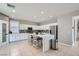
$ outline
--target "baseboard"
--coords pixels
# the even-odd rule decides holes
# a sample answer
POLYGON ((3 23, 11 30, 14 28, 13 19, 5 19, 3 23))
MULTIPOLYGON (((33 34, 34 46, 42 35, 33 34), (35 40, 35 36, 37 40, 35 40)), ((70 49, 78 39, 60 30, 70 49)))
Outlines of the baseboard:
POLYGON ((60 42, 58 42, 58 44, 62 44, 63 45, 72 47, 72 45, 67 44, 60 42))
POLYGON ((9 44, 9 42, 3 44, 2 45, 1 43, 0 48, 4 46, 9 44))
POLYGON ((27 39, 23 39, 25 40, 20 40, 8 42, 1 45, 0 44, 0 48, 4 46, 4 45, 8 45, 10 43, 18 42, 26 40, 29 40, 27 39))

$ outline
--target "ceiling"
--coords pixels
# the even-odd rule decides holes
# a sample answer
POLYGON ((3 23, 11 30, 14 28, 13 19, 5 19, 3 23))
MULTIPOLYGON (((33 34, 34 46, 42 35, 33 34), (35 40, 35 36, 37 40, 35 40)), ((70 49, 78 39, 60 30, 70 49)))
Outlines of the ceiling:
POLYGON ((10 3, 10 4, 15 6, 15 8, 12 8, 8 7, 6 3, 0 3, 0 12, 2 12, 6 14, 12 18, 14 18, 20 20, 25 20, 39 23, 42 22, 52 19, 53 21, 53 18, 63 15, 67 13, 72 12, 78 10, 79 10, 79 4, 77 3, 61 3, 63 4, 59 3, 10 3))

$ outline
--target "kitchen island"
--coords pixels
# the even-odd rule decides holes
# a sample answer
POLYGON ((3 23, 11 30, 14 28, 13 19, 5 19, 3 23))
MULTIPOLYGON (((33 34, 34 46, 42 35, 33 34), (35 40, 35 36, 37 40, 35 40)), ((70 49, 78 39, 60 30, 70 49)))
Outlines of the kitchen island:
POLYGON ((33 35, 36 37, 42 37, 42 51, 45 52, 49 50, 50 48, 50 41, 51 39, 54 40, 54 35, 48 34, 40 34, 36 35, 34 34, 30 34, 33 35))

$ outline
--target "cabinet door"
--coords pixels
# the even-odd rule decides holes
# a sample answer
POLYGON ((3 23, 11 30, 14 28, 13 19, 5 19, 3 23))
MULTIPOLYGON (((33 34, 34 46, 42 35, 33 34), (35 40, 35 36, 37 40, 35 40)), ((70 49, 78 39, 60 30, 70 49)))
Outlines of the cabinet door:
POLYGON ((16 40, 20 40, 20 37, 19 39, 20 35, 18 34, 16 34, 16 40))
POLYGON ((15 41, 16 41, 15 35, 11 34, 10 37, 10 42, 15 41))

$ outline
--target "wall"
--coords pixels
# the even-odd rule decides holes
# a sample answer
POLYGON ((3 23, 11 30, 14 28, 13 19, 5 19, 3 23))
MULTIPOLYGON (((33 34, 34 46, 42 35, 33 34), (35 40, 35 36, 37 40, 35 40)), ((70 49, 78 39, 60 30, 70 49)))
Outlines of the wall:
POLYGON ((52 23, 56 23, 57 22, 57 18, 53 18, 51 19, 46 21, 40 22, 40 25, 46 25, 52 23))
POLYGON ((68 15, 69 16, 65 16, 58 19, 58 38, 59 42, 60 42, 71 45, 72 43, 72 18, 68 15))
POLYGON ((72 12, 68 14, 66 14, 58 18, 58 36, 59 40, 58 38, 59 42, 61 42, 65 44, 72 45, 72 17, 77 16, 75 15, 79 15, 79 11, 76 11, 72 12))
POLYGON ((37 23, 35 22, 24 20, 19 20, 20 24, 24 24, 31 25, 37 25, 37 23))

